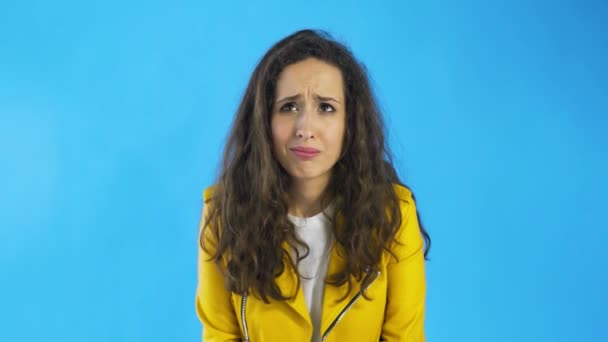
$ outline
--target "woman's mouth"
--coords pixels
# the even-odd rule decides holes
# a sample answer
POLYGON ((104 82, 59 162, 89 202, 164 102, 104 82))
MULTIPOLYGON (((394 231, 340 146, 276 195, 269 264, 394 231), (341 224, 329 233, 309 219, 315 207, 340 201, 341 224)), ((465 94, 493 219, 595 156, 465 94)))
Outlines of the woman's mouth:
POLYGON ((316 149, 308 147, 295 147, 297 148, 292 148, 291 150, 295 155, 297 158, 306 160, 311 159, 318 155, 320 151, 316 149))

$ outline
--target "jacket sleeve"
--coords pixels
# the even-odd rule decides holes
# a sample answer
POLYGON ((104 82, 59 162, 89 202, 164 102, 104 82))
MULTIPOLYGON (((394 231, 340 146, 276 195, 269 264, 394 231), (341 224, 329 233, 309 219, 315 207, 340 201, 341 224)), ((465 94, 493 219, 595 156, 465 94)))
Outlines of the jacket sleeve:
MULTIPOLYGON (((198 242, 198 282, 195 302, 197 315, 203 325, 202 336, 202 340, 206 342, 241 341, 241 336, 236 314, 231 302, 231 293, 225 289, 224 277, 212 259, 211 261, 211 255, 203 250, 198 242)), ((208 209, 205 203, 199 227, 199 239, 201 235, 208 209)), ((205 234, 205 238, 206 246, 213 248, 213 243, 209 234, 205 234)))
POLYGON ((390 257, 387 267, 388 289, 384 323, 382 329, 381 340, 391 342, 397 341, 422 342, 426 340, 424 330, 426 284, 425 274, 424 243, 418 221, 415 203, 408 190, 407 195, 403 196, 401 206, 402 224, 395 238, 404 245, 396 245, 393 249, 398 259, 390 257))

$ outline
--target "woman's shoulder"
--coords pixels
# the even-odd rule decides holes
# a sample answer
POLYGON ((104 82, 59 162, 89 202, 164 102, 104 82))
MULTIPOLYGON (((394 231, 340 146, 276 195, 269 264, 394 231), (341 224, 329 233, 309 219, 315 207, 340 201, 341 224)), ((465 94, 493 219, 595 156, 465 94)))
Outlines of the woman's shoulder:
POLYGON ((213 184, 205 188, 202 193, 204 202, 206 202, 213 197, 214 194, 217 187, 217 184, 213 184))
POLYGON ((405 203, 400 203, 402 206, 406 203, 410 203, 413 199, 413 194, 411 190, 405 185, 398 183, 393 183, 393 188, 397 197, 400 201, 405 203))
POLYGON ((415 254, 420 252, 424 246, 424 244, 417 215, 417 210, 413 192, 405 185, 394 183, 393 186, 399 202, 401 214, 401 224, 395 235, 395 240, 399 242, 392 246, 398 260, 406 259, 415 254))

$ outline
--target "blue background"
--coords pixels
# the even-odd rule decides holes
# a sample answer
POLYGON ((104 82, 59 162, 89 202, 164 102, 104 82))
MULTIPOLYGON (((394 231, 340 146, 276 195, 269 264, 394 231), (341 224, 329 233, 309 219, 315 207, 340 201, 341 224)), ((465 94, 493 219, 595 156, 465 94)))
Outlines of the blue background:
POLYGON ((608 305, 607 199, 608 181, 608 5, 607 1, 418 1, 370 2, 355 1, 259 2, 247 1, 113 2, 51 1, 2 1, 0 14, 0 341, 200 341, 200 326, 194 311, 197 235, 202 190, 213 181, 224 139, 250 74, 260 57, 274 42, 296 30, 308 27, 327 29, 349 45, 368 68, 386 116, 388 132, 399 170, 416 194, 421 215, 434 241, 428 265, 427 341, 607 341, 608 305))

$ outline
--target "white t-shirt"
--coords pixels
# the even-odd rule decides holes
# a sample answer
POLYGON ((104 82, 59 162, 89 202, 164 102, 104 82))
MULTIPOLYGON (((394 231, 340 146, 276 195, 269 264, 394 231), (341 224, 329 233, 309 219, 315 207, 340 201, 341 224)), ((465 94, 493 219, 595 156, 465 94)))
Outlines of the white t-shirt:
MULTIPOLYGON (((296 235, 309 246, 310 250, 308 256, 299 263, 299 270, 302 276, 300 279, 306 303, 313 325, 313 342, 320 341, 320 325, 325 281, 332 242, 332 228, 329 220, 322 211, 314 216, 306 218, 288 215, 289 220, 296 226, 296 235)), ((323 211, 331 217, 333 209, 333 204, 331 204, 323 211)), ((303 247, 300 251, 300 257, 306 252, 303 247)))

